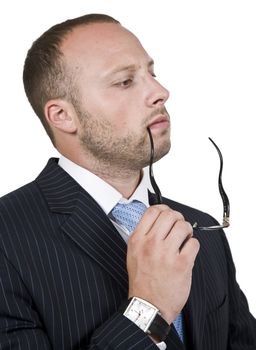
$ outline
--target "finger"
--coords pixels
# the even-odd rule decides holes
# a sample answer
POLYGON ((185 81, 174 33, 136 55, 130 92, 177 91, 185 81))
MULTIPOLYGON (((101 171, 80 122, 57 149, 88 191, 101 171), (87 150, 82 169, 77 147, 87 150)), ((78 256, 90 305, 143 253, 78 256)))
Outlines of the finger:
POLYGON ((180 255, 182 256, 183 255, 187 257, 190 261, 190 263, 194 263, 195 260, 200 248, 200 244, 198 240, 196 238, 192 237, 193 238, 188 239, 185 243, 180 251, 180 255))
POLYGON ((169 245, 171 250, 176 253, 179 253, 186 241, 190 239, 193 235, 193 229, 190 223, 184 220, 177 220, 172 229, 168 235, 166 237, 166 241, 169 245))
POLYGON ((184 218, 182 214, 169 208, 167 208, 160 213, 157 219, 152 226, 151 229, 148 233, 148 235, 157 236, 157 238, 164 240, 170 233, 177 221, 184 221, 184 218))
POLYGON ((162 211, 163 211, 170 207, 163 205, 153 205, 155 206, 151 206, 146 210, 137 226, 136 227, 133 233, 133 235, 143 235, 148 234, 155 222, 158 218, 162 211))

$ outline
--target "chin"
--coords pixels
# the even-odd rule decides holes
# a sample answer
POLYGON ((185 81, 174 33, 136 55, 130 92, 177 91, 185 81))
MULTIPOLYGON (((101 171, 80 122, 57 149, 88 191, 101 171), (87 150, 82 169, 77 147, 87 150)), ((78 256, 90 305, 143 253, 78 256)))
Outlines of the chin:
POLYGON ((156 162, 162 158, 167 154, 168 154, 171 148, 171 143, 169 139, 167 143, 166 141, 163 145, 162 144, 159 150, 159 148, 155 150, 154 162, 156 162))

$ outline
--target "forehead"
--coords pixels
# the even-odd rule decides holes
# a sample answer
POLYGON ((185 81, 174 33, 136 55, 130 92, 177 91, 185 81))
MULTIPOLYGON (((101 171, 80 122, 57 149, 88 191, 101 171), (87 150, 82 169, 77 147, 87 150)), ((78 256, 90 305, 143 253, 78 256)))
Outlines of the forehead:
POLYGON ((61 48, 68 65, 92 72, 97 69, 99 74, 115 68, 116 66, 148 63, 147 62, 151 60, 147 53, 142 46, 139 40, 129 31, 120 25, 113 23, 96 23, 75 28, 66 38, 62 44, 61 48))

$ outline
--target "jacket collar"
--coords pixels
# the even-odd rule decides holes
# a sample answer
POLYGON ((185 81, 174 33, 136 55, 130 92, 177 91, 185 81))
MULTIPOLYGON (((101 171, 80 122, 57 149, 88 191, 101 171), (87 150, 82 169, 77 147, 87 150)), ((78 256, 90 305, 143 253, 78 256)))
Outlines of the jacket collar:
POLYGON ((127 248, 125 243, 107 216, 101 208, 90 195, 61 168, 57 165, 58 159, 52 158, 41 173, 36 180, 44 195, 50 209, 53 213, 69 214, 61 227, 64 233, 87 254, 93 259, 108 273, 112 276, 121 287, 127 292, 128 288, 128 276, 126 268, 126 258, 127 248))

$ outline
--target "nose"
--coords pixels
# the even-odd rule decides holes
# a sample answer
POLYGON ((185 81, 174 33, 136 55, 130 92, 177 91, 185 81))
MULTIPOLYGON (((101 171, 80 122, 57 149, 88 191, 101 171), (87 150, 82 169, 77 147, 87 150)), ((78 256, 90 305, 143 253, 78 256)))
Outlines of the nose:
POLYGON ((155 107, 160 106, 165 104, 169 97, 169 91, 165 88, 156 80, 151 77, 150 81, 147 82, 147 87, 148 87, 146 99, 146 103, 148 107, 155 107))

